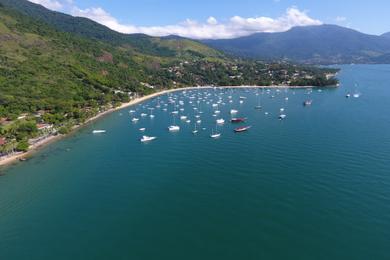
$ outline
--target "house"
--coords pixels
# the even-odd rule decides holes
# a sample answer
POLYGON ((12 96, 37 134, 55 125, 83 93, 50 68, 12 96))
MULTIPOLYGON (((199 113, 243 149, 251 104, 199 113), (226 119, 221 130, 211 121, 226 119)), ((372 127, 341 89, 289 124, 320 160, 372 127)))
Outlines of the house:
POLYGON ((0 137, 0 146, 2 146, 6 144, 6 139, 2 137, 0 137))
POLYGON ((19 120, 24 119, 29 115, 26 113, 21 114, 17 119, 19 120))
POLYGON ((48 130, 52 129, 53 127, 54 126, 50 124, 40 123, 36 125, 36 126, 39 131, 48 130))

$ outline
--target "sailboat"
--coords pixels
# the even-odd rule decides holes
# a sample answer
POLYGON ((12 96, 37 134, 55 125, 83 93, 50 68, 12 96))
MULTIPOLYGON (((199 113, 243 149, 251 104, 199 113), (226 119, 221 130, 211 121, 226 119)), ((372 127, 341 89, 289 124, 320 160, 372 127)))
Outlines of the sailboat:
POLYGON ((149 115, 152 120, 155 116, 153 115, 153 111, 154 109, 153 108, 149 108, 150 112, 150 115, 149 115))
POLYGON ((197 134, 198 132, 197 128, 197 124, 194 124, 194 130, 192 132, 193 134, 197 134))
POLYGON ((220 137, 221 135, 221 133, 218 133, 217 128, 217 124, 216 126, 216 130, 214 134, 213 129, 211 134, 210 137, 214 139, 215 139, 220 137))
POLYGON ((359 98, 361 94, 360 95, 360 91, 359 93, 357 89, 358 88, 358 84, 356 83, 355 83, 355 90, 353 95, 351 95, 355 98, 359 98))
POLYGON ((175 132, 180 131, 180 127, 179 126, 175 124, 175 116, 173 116, 174 121, 173 125, 169 126, 168 129, 170 132, 175 132))
POLYGON ((260 97, 260 96, 257 92, 258 99, 258 103, 255 107, 256 110, 258 110, 262 109, 260 97))

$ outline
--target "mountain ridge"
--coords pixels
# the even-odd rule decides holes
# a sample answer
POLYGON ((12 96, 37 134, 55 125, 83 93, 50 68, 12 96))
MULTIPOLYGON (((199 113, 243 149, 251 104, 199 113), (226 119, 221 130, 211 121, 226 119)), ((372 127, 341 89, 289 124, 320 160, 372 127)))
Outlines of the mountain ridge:
MULTIPOLYGON (((365 34, 355 30, 335 25, 330 25, 327 24, 316 26, 294 27, 285 32, 275 33, 257 33, 249 36, 225 40, 203 40, 202 42, 212 47, 236 56, 269 60, 276 59, 311 64, 330 64, 353 63, 373 63, 377 60, 387 56, 390 52, 390 40, 385 37, 365 34)), ((386 62, 390 62, 386 57, 386 62)))
POLYGON ((381 35, 383 37, 390 38, 390 32, 388 32, 381 35))

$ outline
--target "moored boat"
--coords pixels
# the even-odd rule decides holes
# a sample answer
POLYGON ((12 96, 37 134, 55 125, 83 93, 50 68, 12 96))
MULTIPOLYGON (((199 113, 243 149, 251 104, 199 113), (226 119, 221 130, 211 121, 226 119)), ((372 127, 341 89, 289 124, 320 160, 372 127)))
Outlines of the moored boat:
POLYGON ((246 121, 248 119, 246 118, 232 118, 231 121, 233 123, 241 123, 246 121))
POLYGON ((217 119, 216 122, 218 125, 223 125, 225 122, 225 120, 221 118, 222 119, 217 119))
POLYGON ((93 134, 106 133, 106 130, 93 130, 92 132, 93 134))
POLYGON ((285 114, 280 114, 279 117, 280 120, 282 120, 286 118, 288 116, 285 114))
POLYGON ((154 137, 144 136, 139 140, 142 142, 148 142, 156 139, 158 137, 154 137))
POLYGON ((214 133, 216 134, 211 134, 210 137, 214 139, 218 138, 222 135, 219 133, 214 133))
POLYGON ((170 132, 175 132, 180 131, 180 127, 176 125, 171 125, 173 126, 169 126, 168 129, 170 132))
POLYGON ((247 131, 248 130, 252 127, 250 126, 246 126, 242 127, 239 127, 235 129, 234 128, 234 132, 238 133, 247 131))

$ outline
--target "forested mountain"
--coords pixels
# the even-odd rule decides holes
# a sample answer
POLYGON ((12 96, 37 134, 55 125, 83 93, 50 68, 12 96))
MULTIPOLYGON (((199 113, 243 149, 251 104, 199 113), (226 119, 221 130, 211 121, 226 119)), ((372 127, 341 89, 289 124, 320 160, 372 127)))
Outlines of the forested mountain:
POLYGON ((286 32, 276 33, 258 33, 250 36, 233 39, 223 40, 208 40, 202 41, 210 46, 237 56, 265 59, 277 59, 303 63, 314 64, 368 63, 375 63, 379 60, 382 62, 390 62, 389 56, 390 52, 390 40, 385 37, 364 34, 354 30, 334 25, 322 25, 318 26, 295 27, 286 32))

